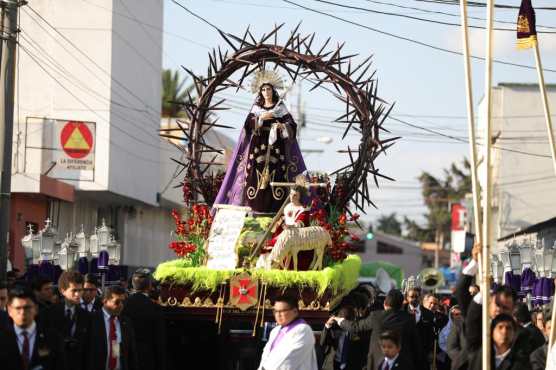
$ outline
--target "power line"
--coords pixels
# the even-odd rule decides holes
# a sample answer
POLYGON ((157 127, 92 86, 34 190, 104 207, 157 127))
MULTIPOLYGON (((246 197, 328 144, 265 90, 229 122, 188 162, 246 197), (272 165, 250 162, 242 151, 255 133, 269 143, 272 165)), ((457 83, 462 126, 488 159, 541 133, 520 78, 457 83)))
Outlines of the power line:
MULTIPOLYGON (((416 0, 414 1, 429 3, 433 3, 443 5, 459 5, 459 0, 416 0)), ((505 9, 518 9, 521 7, 516 6, 501 4, 494 4, 494 8, 505 9)), ((486 7, 485 3, 470 1, 467 6, 474 7, 486 7)), ((556 7, 535 7, 536 10, 549 10, 551 11, 556 10, 556 7)))
POLYGON ((96 66, 100 70, 108 76, 113 82, 119 86, 138 101, 143 104, 144 104, 146 109, 151 111, 156 116, 160 116, 160 111, 158 111, 145 102, 138 96, 126 86, 113 77, 111 73, 104 68, 82 50, 74 43, 43 17, 29 5, 27 4, 26 8, 30 9, 34 13, 44 22, 52 29, 58 34, 76 50, 83 56, 96 66))
MULTIPOLYGON (((308 11, 323 15, 343 22, 381 34, 397 39, 439 51, 459 56, 464 55, 460 52, 455 50, 445 48, 407 37, 384 31, 353 21, 308 7, 289 0, 281 0, 283 1, 299 7, 308 11)), ((525 65, 517 63, 505 61, 497 59, 492 59, 493 63, 527 69, 536 70, 536 66, 525 65)), ((474 59, 484 61, 486 58, 472 55, 470 57, 474 59)), ((556 69, 543 68, 544 71, 556 73, 556 69)))
MULTIPOLYGON (((88 108, 89 111, 95 115, 102 121, 109 125, 111 123, 100 115, 89 106, 75 94, 72 92, 65 86, 52 74, 48 71, 28 49, 24 46, 20 44, 20 47, 35 63, 41 69, 61 87, 69 94, 84 106, 88 108)), ((109 141, 114 145, 119 147, 126 152, 136 157, 149 162, 156 163, 162 163, 159 161, 154 161, 149 158, 143 157, 131 152, 122 146, 116 143, 108 138, 109 141)), ((160 147, 134 137, 115 125, 111 125, 111 126, 137 141, 156 148, 160 151, 160 147)))
MULTIPOLYGON (((457 23, 434 20, 427 18, 417 17, 409 15, 397 13, 381 11, 374 9, 366 8, 355 6, 343 4, 336 3, 331 1, 323 0, 312 0, 314 1, 331 5, 339 7, 364 11, 370 13, 392 16, 397 17, 424 22, 442 25, 451 26, 456 26, 460 28, 461 24, 457 23)), ((505 31, 516 32, 516 29, 502 28, 496 28, 496 27, 492 30, 499 31, 505 31)), ((478 29, 485 29, 485 27, 481 26, 472 25, 468 25, 469 28, 478 29)), ((555 34, 556 32, 550 31, 537 31, 537 33, 555 34)))

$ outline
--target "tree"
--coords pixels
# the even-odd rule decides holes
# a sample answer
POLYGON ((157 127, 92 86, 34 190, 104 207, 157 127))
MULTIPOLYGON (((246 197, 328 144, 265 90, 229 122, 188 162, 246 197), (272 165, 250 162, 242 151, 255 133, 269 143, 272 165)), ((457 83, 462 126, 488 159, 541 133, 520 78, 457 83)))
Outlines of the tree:
POLYGON ((402 232, 402 225, 398 219, 395 212, 388 215, 382 215, 377 219, 377 223, 376 230, 380 231, 384 233, 397 236, 401 236, 402 232))
POLYGON ((162 117, 179 117, 184 115, 181 111, 180 113, 181 107, 173 102, 184 101, 192 91, 194 89, 194 85, 192 84, 185 86, 187 79, 181 79, 178 71, 173 71, 170 69, 164 69, 162 72, 162 106, 161 113, 162 117))
POLYGON ((449 169, 444 169, 443 178, 436 177, 427 172, 423 172, 418 178, 422 186, 422 193, 428 212, 425 216, 428 225, 424 228, 419 227, 415 222, 406 218, 404 222, 406 229, 410 229, 414 236, 426 237, 428 239, 416 239, 423 241, 433 241, 440 245, 444 244, 445 237, 449 234, 451 221, 451 212, 448 205, 452 202, 459 202, 467 193, 471 192, 471 185, 470 164, 467 159, 464 159, 460 168, 457 163, 452 163, 449 169))

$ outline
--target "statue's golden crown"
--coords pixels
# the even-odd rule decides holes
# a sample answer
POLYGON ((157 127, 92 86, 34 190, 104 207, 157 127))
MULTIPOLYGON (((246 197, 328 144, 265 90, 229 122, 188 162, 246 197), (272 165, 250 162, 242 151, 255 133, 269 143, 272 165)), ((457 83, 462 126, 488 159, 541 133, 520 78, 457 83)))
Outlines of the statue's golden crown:
POLYGON ((263 69, 257 71, 254 76, 251 83, 251 93, 255 94, 259 93, 261 87, 265 84, 269 84, 273 86, 275 90, 282 90, 285 86, 284 80, 282 78, 279 73, 273 70, 267 70, 263 69))

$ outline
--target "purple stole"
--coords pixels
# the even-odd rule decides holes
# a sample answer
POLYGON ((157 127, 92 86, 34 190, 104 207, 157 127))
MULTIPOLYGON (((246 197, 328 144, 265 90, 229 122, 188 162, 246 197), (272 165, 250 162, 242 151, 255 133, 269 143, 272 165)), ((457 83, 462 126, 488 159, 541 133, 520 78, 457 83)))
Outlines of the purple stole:
POLYGON ((304 320, 300 318, 298 318, 291 322, 287 325, 281 327, 279 332, 274 339, 274 340, 271 345, 270 350, 271 351, 280 343, 285 335, 294 328, 301 324, 305 324, 304 320))

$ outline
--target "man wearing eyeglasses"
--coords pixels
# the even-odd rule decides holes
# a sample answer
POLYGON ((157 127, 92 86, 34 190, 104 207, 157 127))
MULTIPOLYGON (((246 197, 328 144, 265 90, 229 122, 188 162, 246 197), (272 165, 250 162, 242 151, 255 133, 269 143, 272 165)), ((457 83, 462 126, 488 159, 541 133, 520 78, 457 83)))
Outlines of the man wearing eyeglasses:
POLYGON ((315 340, 313 332, 311 328, 303 319, 299 318, 298 304, 295 298, 287 296, 281 296, 276 299, 274 306, 274 317, 278 325, 271 331, 269 339, 263 351, 262 357, 259 370, 317 370, 318 368, 316 356, 314 348, 315 344, 315 340))
POLYGON ((48 330, 35 321, 38 309, 33 292, 20 288, 14 288, 9 292, 7 309, 12 322, 6 330, 0 330, 0 365, 1 369, 20 370, 42 369, 47 370, 61 370, 66 369, 61 342, 56 333, 48 330))
POLYGON ((52 330, 57 332, 64 342, 64 353, 66 357, 68 366, 73 370, 80 370, 86 367, 87 360, 85 356, 89 336, 91 321, 90 315, 86 311, 82 309, 80 305, 83 292, 83 277, 78 271, 65 271, 61 275, 58 281, 58 286, 59 290, 62 295, 62 301, 49 307, 41 314, 40 319, 52 330))

